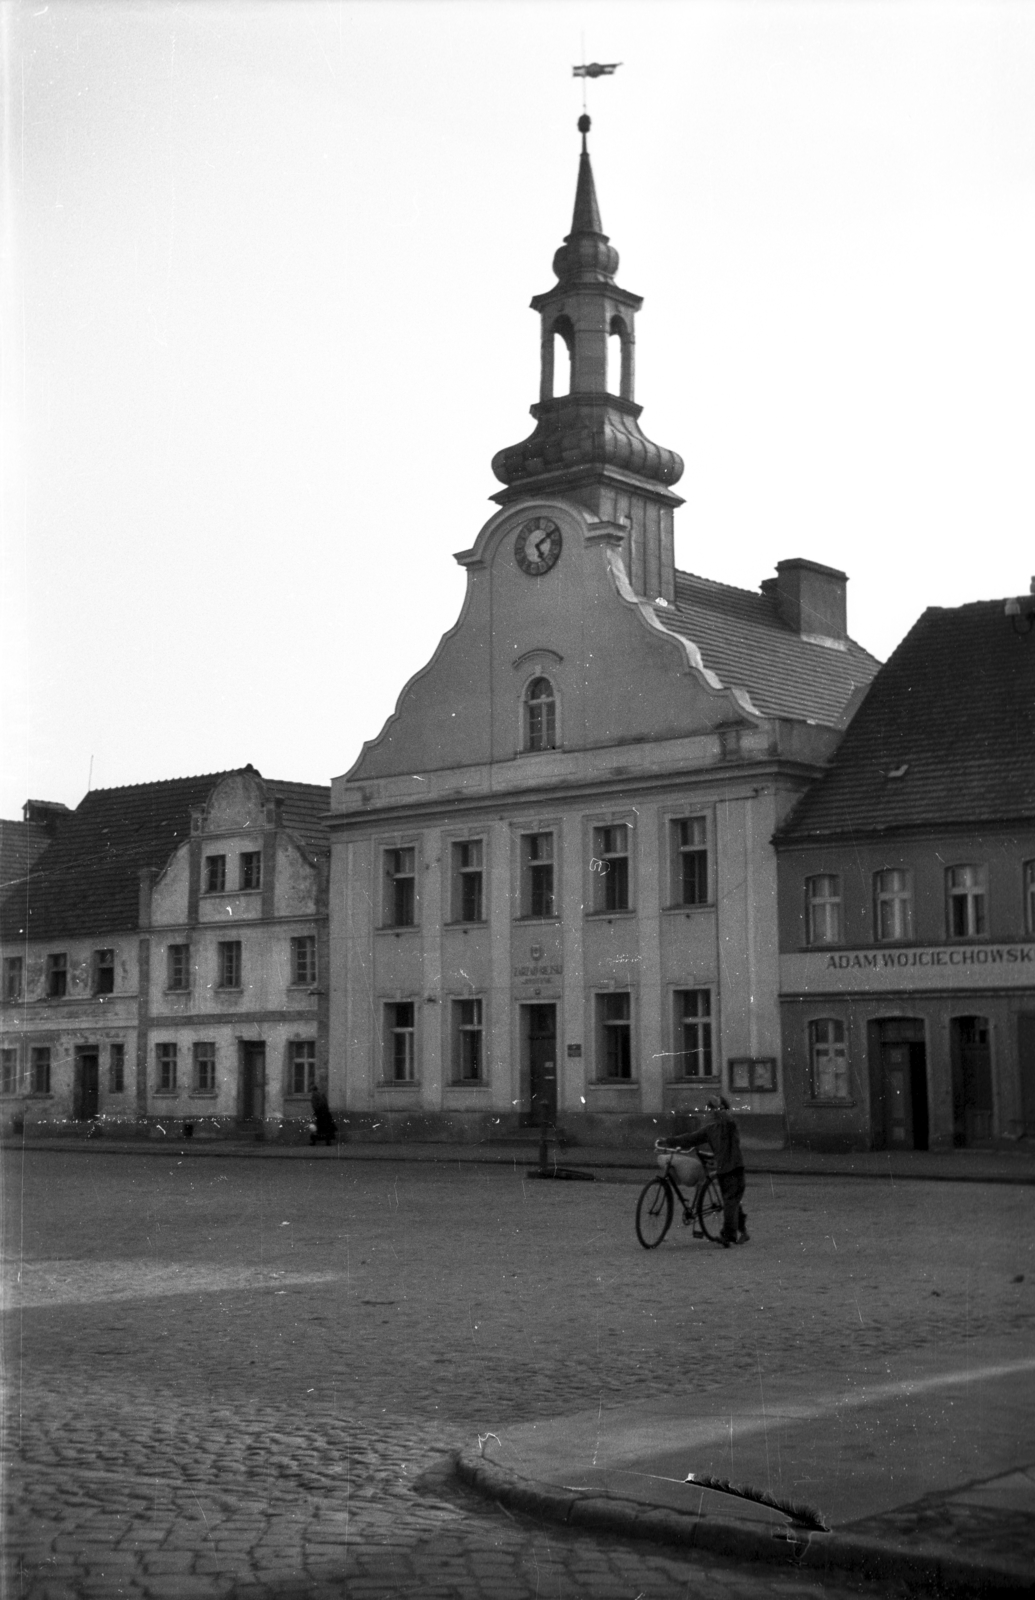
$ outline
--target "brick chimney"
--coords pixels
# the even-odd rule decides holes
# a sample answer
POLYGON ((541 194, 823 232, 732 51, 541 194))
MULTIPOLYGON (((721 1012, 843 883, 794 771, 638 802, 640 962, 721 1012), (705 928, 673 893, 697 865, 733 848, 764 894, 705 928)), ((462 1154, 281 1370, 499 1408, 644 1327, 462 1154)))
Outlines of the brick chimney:
POLYGON ((779 616, 792 630, 804 638, 843 646, 847 636, 846 607, 847 574, 802 557, 777 562, 777 578, 764 580, 760 587, 774 602, 779 616))

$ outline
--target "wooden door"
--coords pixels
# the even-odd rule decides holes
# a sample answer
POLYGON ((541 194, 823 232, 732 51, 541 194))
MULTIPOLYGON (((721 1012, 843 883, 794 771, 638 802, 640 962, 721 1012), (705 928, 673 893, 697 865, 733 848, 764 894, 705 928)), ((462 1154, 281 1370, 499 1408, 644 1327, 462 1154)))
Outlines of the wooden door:
POLYGON ((78 1120, 95 1120, 99 1113, 99 1057, 96 1051, 80 1051, 77 1056, 78 1099, 77 1114, 78 1120))
POLYGON ((552 1004, 529 1005, 525 1009, 526 1018, 529 1095, 528 1118, 536 1126, 556 1124, 557 1107, 557 1061, 556 1006, 552 1004))

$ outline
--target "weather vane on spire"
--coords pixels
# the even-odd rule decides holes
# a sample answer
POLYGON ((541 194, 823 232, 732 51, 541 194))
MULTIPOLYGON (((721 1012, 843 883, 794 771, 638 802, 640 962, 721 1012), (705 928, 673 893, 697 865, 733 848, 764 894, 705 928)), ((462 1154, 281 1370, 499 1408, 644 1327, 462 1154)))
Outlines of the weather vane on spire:
MULTIPOLYGON (((583 64, 573 66, 573 76, 583 80, 582 93, 583 111, 586 111, 586 98, 587 80, 613 74, 622 63, 603 63, 594 62, 587 65, 584 61, 583 64)), ((583 56, 585 51, 583 42, 583 56)))

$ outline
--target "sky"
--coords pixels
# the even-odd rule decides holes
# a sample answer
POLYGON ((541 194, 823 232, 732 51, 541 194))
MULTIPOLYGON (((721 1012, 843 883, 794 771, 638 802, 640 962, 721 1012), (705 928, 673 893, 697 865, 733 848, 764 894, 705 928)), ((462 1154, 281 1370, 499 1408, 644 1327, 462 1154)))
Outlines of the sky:
POLYGON ((552 256, 571 224, 583 86, 570 70, 579 61, 621 62, 616 74, 589 83, 590 144, 604 228, 621 255, 617 282, 645 298, 637 323, 637 394, 645 433, 685 458, 675 549, 680 568, 753 590, 783 558, 806 557, 848 572, 849 632, 884 660, 925 607, 1026 593, 1035 567, 1035 7, 1026 0, 884 4, 877 0, 634 0, 634 4, 546 0, 0 0, 4 110, 1 249, 0 817, 17 818, 28 796, 74 804, 94 789, 253 765, 270 778, 323 783, 349 768, 460 611, 465 577, 454 561, 494 509, 491 455, 528 435, 538 387, 538 321, 527 302, 553 285, 552 256))

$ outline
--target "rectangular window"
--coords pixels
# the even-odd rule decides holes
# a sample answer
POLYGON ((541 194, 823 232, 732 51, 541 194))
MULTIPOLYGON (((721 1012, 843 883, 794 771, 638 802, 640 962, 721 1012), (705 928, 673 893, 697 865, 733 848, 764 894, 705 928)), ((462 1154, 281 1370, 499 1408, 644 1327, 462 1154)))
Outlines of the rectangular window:
POLYGON ((115 984, 115 962, 113 949, 99 949, 94 952, 93 969, 93 992, 98 995, 114 993, 115 984))
POLYGON ((239 862, 240 872, 240 890, 257 890, 261 888, 262 855, 260 851, 241 853, 239 862))
POLYGON ((813 1098, 824 1100, 848 1099, 849 1095, 848 1066, 844 1024, 834 1019, 819 1019, 809 1023, 809 1051, 811 1090, 813 1098))
POLYGON ((47 998, 58 998, 65 997, 67 993, 68 970, 66 953, 52 953, 47 956, 46 972, 47 976, 47 998))
POLYGON ((629 909, 629 827, 623 823, 618 825, 595 827, 593 831, 593 856, 591 863, 594 884, 593 897, 594 909, 598 911, 621 911, 629 909))
POLYGON ((125 1092, 125 1045, 121 1043, 112 1043, 109 1048, 109 1092, 113 1094, 120 1094, 125 1092))
POLYGON ((394 1082, 411 1082, 415 1080, 415 1007, 412 1001, 389 1003, 385 1005, 385 1079, 394 1082))
POLYGON ((949 869, 947 873, 948 919, 950 936, 954 938, 981 937, 987 932, 986 895, 986 872, 984 866, 964 865, 949 869))
POLYGON ((156 1043, 157 1088, 159 1092, 174 1092, 177 1087, 177 1043, 156 1043))
POLYGON ((675 819, 672 824, 673 848, 673 904, 682 906, 703 905, 708 902, 709 889, 708 876, 707 826, 705 817, 675 819))
POLYGON ((225 853, 205 856, 204 867, 205 893, 221 893, 225 891, 226 875, 226 858, 225 853))
POLYGON ((458 922, 480 922, 484 920, 483 901, 483 840, 468 840, 454 843, 452 847, 453 874, 452 879, 452 920, 458 922))
POLYGON ((809 945, 822 945, 835 944, 841 942, 841 901, 840 878, 835 875, 820 875, 806 879, 806 940, 809 945))
POLYGON ((241 941, 220 941, 217 947, 218 968, 217 987, 225 989, 240 989, 242 985, 241 941))
POLYGON ((628 1080, 632 1078, 631 1044, 631 994, 626 991, 598 995, 597 1000, 600 1073, 602 1078, 628 1080))
POLYGON ((317 982, 316 959, 316 935, 307 935, 291 937, 291 984, 311 986, 317 982))
POLYGON ((479 998, 454 1000, 452 1008, 453 1016, 453 1046, 454 1074, 457 1081, 469 1083, 481 1082, 483 1078, 484 1059, 483 1044, 483 1001, 479 998))
POLYGON ((546 918, 555 916, 554 876, 554 837, 552 832, 521 835, 521 916, 546 918))
POLYGON ((913 904, 911 874, 905 870, 888 869, 876 873, 874 879, 875 926, 876 939, 880 942, 906 941, 913 936, 913 904))
POLYGON ((1029 861, 1024 864, 1023 875, 1024 910, 1024 921, 1025 931, 1030 935, 1035 933, 1035 861, 1029 861))
POLYGON ((306 1095, 312 1092, 316 1079, 316 1044, 314 1040, 297 1040, 290 1043, 289 1050, 289 1093, 298 1096, 306 1095))
POLYGON ((193 1090, 198 1093, 213 1093, 216 1089, 216 1047, 214 1042, 195 1042, 193 1046, 193 1090))
POLYGON ((3 998, 7 1001, 18 1001, 23 998, 24 988, 24 964, 22 956, 11 956, 4 959, 3 990, 3 998))
POLYGON ((18 1092, 18 1057, 16 1048, 3 1048, 0 1052, 0 1092, 4 1095, 12 1095, 18 1092))
POLYGON ((675 1010, 676 1076, 682 1079, 694 1080, 709 1079, 714 1076, 712 1037, 711 992, 707 989, 677 991, 675 995, 675 1010))
POLYGON ((167 946, 167 989, 172 990, 185 990, 190 988, 191 973, 190 968, 190 945, 186 943, 178 943, 167 946))
POLYGON ((384 908, 385 926, 406 927, 415 925, 415 870, 416 852, 414 846, 389 849, 384 852, 385 893, 384 908))
POLYGON ((51 1047, 32 1047, 30 1059, 30 1073, 31 1093, 45 1095, 51 1093, 51 1047))

